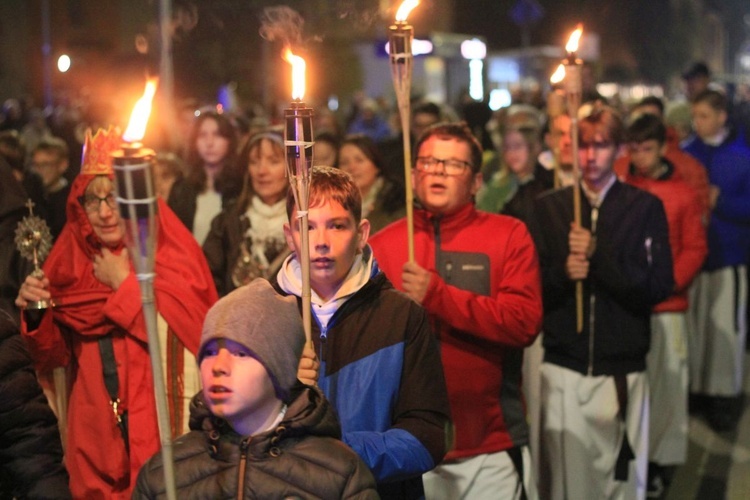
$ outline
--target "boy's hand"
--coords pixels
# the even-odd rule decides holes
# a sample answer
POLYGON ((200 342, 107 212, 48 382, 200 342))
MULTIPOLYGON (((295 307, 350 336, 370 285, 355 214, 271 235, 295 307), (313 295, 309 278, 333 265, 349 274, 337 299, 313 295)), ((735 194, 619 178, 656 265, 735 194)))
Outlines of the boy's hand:
POLYGON ((304 384, 309 385, 316 386, 319 375, 319 370, 320 364, 314 349, 305 344, 298 368, 297 378, 304 384))
POLYGON ((130 273, 130 263, 127 249, 125 247, 118 256, 107 248, 103 247, 101 255, 94 255, 93 271, 97 280, 116 291, 130 273))
POLYGON ((28 275, 19 290, 18 296, 15 300, 15 305, 21 309, 25 308, 29 302, 35 302, 45 300, 49 300, 51 296, 48 290, 49 288, 49 280, 45 277, 41 280, 30 275, 28 275))
POLYGON ((414 262, 406 262, 402 269, 402 285, 405 293, 421 305, 427 293, 431 278, 431 273, 414 262))
POLYGON ((586 279, 588 275, 589 267, 589 262, 585 255, 572 253, 568 255, 565 267, 566 274, 568 278, 574 281, 586 279))
POLYGON ((593 255, 595 248, 595 240, 592 236, 590 231, 574 223, 571 223, 571 229, 569 233, 569 248, 571 254, 579 254, 589 258, 593 255))

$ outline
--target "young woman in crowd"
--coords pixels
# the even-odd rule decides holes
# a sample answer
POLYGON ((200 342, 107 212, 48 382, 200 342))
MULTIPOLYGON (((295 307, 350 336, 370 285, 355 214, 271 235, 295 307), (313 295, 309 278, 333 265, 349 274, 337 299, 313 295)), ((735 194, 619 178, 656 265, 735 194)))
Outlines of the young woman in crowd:
POLYGON ((202 113, 195 121, 189 143, 189 149, 186 160, 186 176, 175 182, 169 195, 168 203, 180 219, 193 234, 199 245, 203 243, 209 231, 212 219, 232 200, 238 196, 242 183, 242 171, 236 168, 237 133, 231 121, 225 115, 212 111, 202 113))

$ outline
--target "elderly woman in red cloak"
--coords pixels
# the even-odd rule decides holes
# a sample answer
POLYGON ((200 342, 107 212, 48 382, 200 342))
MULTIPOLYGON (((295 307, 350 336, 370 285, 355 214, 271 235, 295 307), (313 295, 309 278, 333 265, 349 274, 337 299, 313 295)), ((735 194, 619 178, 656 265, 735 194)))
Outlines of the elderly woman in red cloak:
MULTIPOLYGON (((45 278, 40 280, 30 276, 23 283, 15 304, 23 309, 31 301, 50 299, 55 303, 38 319, 24 313, 23 330, 40 374, 48 373, 55 367, 65 366, 68 370, 69 397, 65 462, 70 474, 71 492, 75 498, 129 498, 141 465, 160 448, 152 374, 139 286, 124 245, 124 227, 117 210, 110 153, 119 145, 119 133, 101 130, 93 137, 87 136, 81 173, 73 182, 67 204, 67 222, 44 265, 45 278)), ((188 401, 200 389, 195 357, 205 313, 217 299, 212 277, 199 245, 162 200, 158 200, 158 227, 154 287, 173 436, 187 431, 188 401)))

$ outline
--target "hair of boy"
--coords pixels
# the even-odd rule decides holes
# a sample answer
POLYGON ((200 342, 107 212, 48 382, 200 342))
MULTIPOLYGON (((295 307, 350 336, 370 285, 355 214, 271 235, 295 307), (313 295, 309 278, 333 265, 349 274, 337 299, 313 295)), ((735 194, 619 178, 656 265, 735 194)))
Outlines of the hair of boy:
POLYGON ((436 103, 429 101, 424 101, 415 104, 412 110, 412 116, 419 114, 429 114, 435 116, 438 120, 442 120, 442 112, 440 108, 436 103))
POLYGON ((597 132, 601 132, 605 139, 611 142, 616 146, 621 145, 625 139, 625 129, 621 115, 613 108, 598 102, 587 106, 587 109, 583 108, 580 110, 584 113, 580 114, 579 132, 582 136, 591 127, 597 132))
POLYGON ((32 154, 38 152, 42 152, 54 154, 61 160, 66 160, 68 157, 68 153, 69 149, 67 143, 62 139, 55 137, 49 137, 41 140, 32 151, 32 154))
POLYGON ((479 142, 471 131, 466 122, 462 121, 457 123, 449 123, 445 122, 436 124, 428 128, 418 140, 415 146, 416 155, 413 160, 415 163, 422 145, 432 137, 448 140, 453 139, 468 145, 471 152, 471 166, 472 174, 476 174, 480 171, 482 164, 483 151, 479 142))
MULTIPOLYGON (((352 214, 357 225, 362 220, 362 198, 359 190, 348 173, 330 166, 314 166, 310 172, 309 207, 322 207, 326 202, 335 201, 352 214)), ((291 186, 287 193, 287 201, 286 206, 287 214, 290 224, 292 221, 292 215, 296 207, 294 192, 291 186)))
POLYGON ((652 106, 658 108, 662 117, 665 111, 665 106, 663 101, 659 97, 653 96, 647 96, 642 99, 636 104, 635 109, 645 106, 652 106))
POLYGON ((627 129, 627 142, 639 144, 651 140, 657 141, 662 146, 666 141, 666 128, 661 119, 655 115, 645 114, 639 117, 631 123, 627 129))
POLYGON ((297 370, 305 340, 301 318, 295 297, 278 295, 267 280, 259 278, 246 285, 238 288, 222 298, 211 307, 206 316, 203 327, 198 354, 198 364, 202 362, 206 345, 214 339, 227 339, 239 343, 250 351, 252 356, 264 366, 274 386, 277 398, 285 402, 289 402, 291 389, 297 381, 297 370))
POLYGON ((705 103, 716 111, 727 111, 728 102, 726 96, 717 90, 709 89, 700 93, 693 99, 692 104, 705 103))

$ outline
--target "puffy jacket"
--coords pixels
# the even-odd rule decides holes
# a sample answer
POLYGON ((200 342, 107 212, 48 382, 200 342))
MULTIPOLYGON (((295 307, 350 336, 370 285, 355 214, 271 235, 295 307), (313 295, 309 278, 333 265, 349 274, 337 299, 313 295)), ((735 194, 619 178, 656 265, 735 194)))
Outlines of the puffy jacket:
POLYGON ((671 296, 654 307, 654 312, 665 312, 686 311, 688 307, 688 287, 701 268, 707 254, 706 230, 702 221, 701 205, 698 193, 679 177, 673 165, 665 158, 664 163, 668 170, 657 179, 636 175, 635 167, 631 165, 624 179, 625 182, 644 190, 656 196, 662 201, 667 217, 674 270, 675 290, 671 296))
POLYGON ((71 498, 68 486, 68 475, 62 464, 62 448, 56 419, 37 381, 30 357, 18 328, 7 313, 0 311, 0 498, 34 498, 38 499, 71 498))
MULTIPOLYGON (((243 498, 248 499, 288 498, 321 499, 378 499, 373 476, 357 455, 340 440, 341 430, 332 408, 318 388, 298 384, 293 391, 293 399, 282 422, 274 429, 251 437, 244 437, 238 434, 223 420, 211 414, 200 392, 191 403, 191 431, 173 443, 177 497, 181 499, 243 498)), ((165 498, 162 454, 158 453, 141 468, 133 498, 165 498)))

